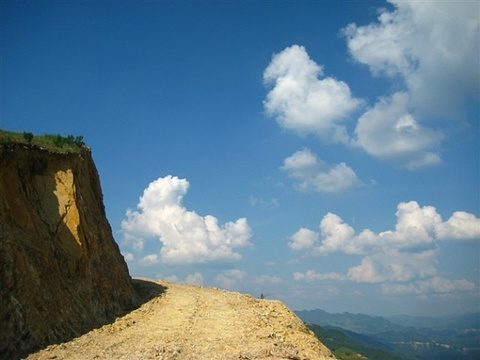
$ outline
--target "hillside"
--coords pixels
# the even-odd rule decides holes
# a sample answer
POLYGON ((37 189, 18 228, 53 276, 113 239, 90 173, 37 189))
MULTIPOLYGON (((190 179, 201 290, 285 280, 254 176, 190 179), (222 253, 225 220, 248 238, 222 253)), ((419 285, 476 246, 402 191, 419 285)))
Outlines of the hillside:
POLYGON ((354 314, 346 312, 339 314, 332 314, 320 309, 310 310, 296 311, 296 314, 303 320, 308 323, 316 324, 324 326, 336 327, 364 334, 371 334, 390 331, 400 331, 405 330, 402 326, 394 324, 385 318, 378 316, 371 316, 363 314, 354 314))
POLYGON ((43 350, 29 356, 27 360, 66 359, 219 359, 301 359, 310 360, 335 359, 328 349, 322 345, 297 317, 282 302, 271 300, 260 300, 244 294, 199 286, 177 284, 160 281, 135 279, 135 287, 146 302, 139 308, 109 324, 63 344, 52 345, 43 350))
POLYGON ((300 319, 281 302, 255 299, 250 296, 209 288, 130 278, 127 266, 113 237, 105 212, 99 177, 89 148, 84 145, 82 137, 23 134, 0 131, 0 359, 86 359, 329 359, 334 357, 305 326, 300 319))
POLYGON ((321 341, 333 351, 339 359, 344 359, 336 349, 344 347, 357 352, 371 359, 382 358, 434 360, 469 360, 478 359, 480 355, 480 318, 478 313, 455 316, 448 316, 432 318, 426 317, 397 316, 387 319, 382 317, 348 313, 332 314, 319 309, 305 311, 296 311, 297 315, 304 321, 309 324, 316 334, 322 334, 321 341), (377 356, 382 352, 388 352, 389 356, 377 356))
POLYGON ((341 360, 348 360, 352 359, 361 360, 413 360, 416 358, 407 354, 402 354, 387 346, 366 336, 360 336, 347 331, 343 331, 338 329, 322 327, 314 324, 308 326, 323 343, 341 360))

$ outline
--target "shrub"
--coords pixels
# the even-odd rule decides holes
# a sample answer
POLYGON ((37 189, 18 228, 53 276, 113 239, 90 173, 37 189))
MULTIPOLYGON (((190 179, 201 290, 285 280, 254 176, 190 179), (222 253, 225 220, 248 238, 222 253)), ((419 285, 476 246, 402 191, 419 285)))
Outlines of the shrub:
POLYGON ((83 140, 83 135, 80 135, 75 138, 74 142, 77 147, 81 147, 85 145, 84 141, 83 140))
POLYGON ((26 143, 31 143, 33 139, 34 136, 33 133, 29 132, 23 132, 23 135, 24 139, 28 142, 26 143))
POLYGON ((84 141, 83 140, 83 136, 81 135, 74 137, 73 135, 69 135, 65 137, 61 137, 63 136, 59 135, 54 136, 52 140, 53 145, 57 147, 65 149, 67 148, 76 147, 80 148, 85 145, 84 141))
POLYGON ((86 150, 82 135, 76 136, 70 135, 66 136, 49 134, 39 135, 35 135, 30 132, 13 132, 0 129, 0 153, 15 146, 15 144, 32 144, 50 150, 61 150, 61 152, 66 152, 81 153, 86 150))
POLYGON ((54 146, 61 148, 63 148, 63 146, 65 143, 65 138, 60 135, 61 134, 57 134, 57 135, 53 137, 52 141, 54 146))

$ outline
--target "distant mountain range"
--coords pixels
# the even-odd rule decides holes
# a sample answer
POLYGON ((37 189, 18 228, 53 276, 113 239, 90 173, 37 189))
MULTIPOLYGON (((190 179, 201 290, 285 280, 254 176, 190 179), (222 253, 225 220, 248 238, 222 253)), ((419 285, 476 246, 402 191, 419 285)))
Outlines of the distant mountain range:
POLYGON ((296 311, 295 312, 336 355, 340 359, 350 359, 348 354, 352 354, 352 358, 405 360, 409 359, 428 360, 467 360, 480 359, 480 313, 474 313, 456 316, 432 317, 399 315, 386 318, 384 317, 350 313, 332 314, 320 309, 296 311))

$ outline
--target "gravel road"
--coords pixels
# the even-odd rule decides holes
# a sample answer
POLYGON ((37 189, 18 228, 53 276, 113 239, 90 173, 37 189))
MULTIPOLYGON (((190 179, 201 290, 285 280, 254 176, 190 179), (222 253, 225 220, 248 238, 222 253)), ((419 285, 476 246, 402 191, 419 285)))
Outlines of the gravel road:
POLYGON ((135 279, 135 288, 144 302, 139 308, 117 319, 112 323, 91 331, 66 343, 52 345, 29 356, 27 360, 64 359, 235 359, 308 359, 312 360, 335 359, 331 352, 317 340, 297 317, 281 301, 256 299, 248 295, 207 287, 179 284, 143 279, 135 279))

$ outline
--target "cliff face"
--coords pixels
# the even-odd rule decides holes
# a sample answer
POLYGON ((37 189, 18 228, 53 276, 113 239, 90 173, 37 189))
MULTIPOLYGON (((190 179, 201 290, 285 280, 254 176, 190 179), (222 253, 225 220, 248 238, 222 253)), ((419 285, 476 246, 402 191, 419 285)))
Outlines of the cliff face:
POLYGON ((48 151, 33 145, 14 144, 0 149, 0 358, 14 358, 22 356, 34 349, 48 344, 63 341, 107 322, 134 306, 134 291, 127 267, 112 236, 111 230, 105 215, 99 178, 89 150, 84 148, 80 153, 64 153, 48 151))

